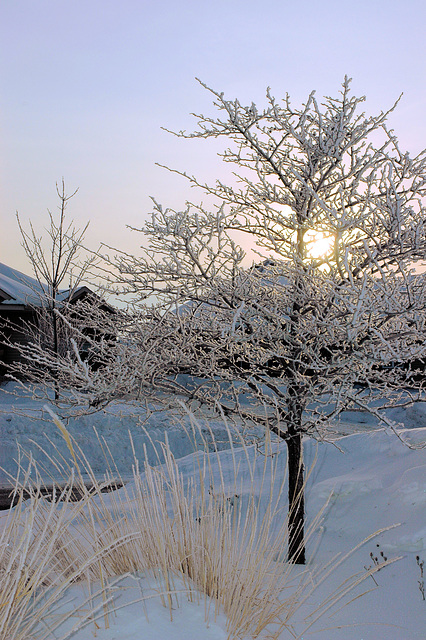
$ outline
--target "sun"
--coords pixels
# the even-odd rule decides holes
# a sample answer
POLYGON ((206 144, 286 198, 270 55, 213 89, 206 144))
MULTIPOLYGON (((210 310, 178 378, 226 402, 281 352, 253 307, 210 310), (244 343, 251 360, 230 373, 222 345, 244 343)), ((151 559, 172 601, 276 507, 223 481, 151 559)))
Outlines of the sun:
POLYGON ((323 257, 330 253, 332 251, 334 243, 334 236, 324 232, 311 230, 306 233, 304 237, 308 257, 315 259, 323 257))

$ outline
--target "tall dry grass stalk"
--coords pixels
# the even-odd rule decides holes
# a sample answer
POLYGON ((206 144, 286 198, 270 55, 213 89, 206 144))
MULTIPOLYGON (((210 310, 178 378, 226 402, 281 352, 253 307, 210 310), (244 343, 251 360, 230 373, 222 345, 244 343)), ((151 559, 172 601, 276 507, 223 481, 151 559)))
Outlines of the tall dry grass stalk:
MULTIPOLYGON (((77 517, 83 505, 71 502, 74 480, 73 475, 60 491, 54 491, 51 501, 46 500, 40 492, 42 484, 36 465, 31 458, 23 475, 18 474, 13 491, 16 506, 2 517, 0 528, 0 639, 5 640, 46 640, 54 637, 54 631, 72 615, 72 611, 52 618, 49 614, 66 593, 71 584, 78 580, 84 572, 89 571, 93 562, 98 562, 96 554, 78 556, 76 545, 78 541, 71 529, 73 520, 77 517), (75 548, 70 552, 73 543, 75 548)), ((88 621, 82 616, 76 623, 70 625, 66 638, 88 621)), ((91 617, 98 615, 100 604, 92 604, 91 617)), ((20 471, 24 468, 21 460, 20 471)), ((97 593, 92 600, 96 601, 97 593)))
MULTIPOLYGON (((277 638, 285 628, 296 638, 291 620, 318 584, 330 574, 330 568, 313 579, 312 573, 281 561, 286 557, 287 523, 283 467, 286 463, 282 449, 267 439, 263 448, 234 446, 230 435, 230 451, 210 453, 200 451, 178 463, 166 443, 160 445, 165 462, 155 467, 142 460, 142 469, 134 454, 133 480, 119 490, 103 494, 104 485, 122 480, 106 443, 99 435, 98 441, 105 454, 106 472, 102 482, 96 477, 87 459, 57 417, 53 416, 71 452, 72 465, 58 452, 47 457, 55 467, 55 485, 62 477, 64 486, 49 502, 40 495, 46 472, 42 464, 29 458, 28 470, 14 481, 18 504, 10 513, 0 541, 1 600, 0 607, 0 637, 9 640, 47 639, 64 620, 60 617, 53 624, 50 614, 53 606, 76 580, 97 581, 100 596, 89 604, 90 616, 83 617, 79 624, 83 625, 102 616, 106 628, 114 605, 110 581, 129 573, 143 571, 157 582, 160 575, 163 587, 160 597, 172 616, 175 603, 175 578, 183 580, 188 598, 198 600, 204 596, 206 619, 222 610, 226 615, 229 638, 256 637, 267 629, 271 638, 277 638), (81 496, 80 502, 72 503, 72 488, 77 486, 81 496), (32 497, 23 504, 24 488, 29 488, 32 497)), ((313 614, 314 620, 331 605, 328 598, 313 614)), ((334 595, 334 602, 348 593, 346 585, 334 595)), ((319 525, 320 513, 312 524, 311 531, 319 525)), ((194 419, 192 429, 202 433, 194 419)), ((26 468, 22 457, 20 469, 26 468)), ((356 585, 359 575, 350 582, 356 585)))

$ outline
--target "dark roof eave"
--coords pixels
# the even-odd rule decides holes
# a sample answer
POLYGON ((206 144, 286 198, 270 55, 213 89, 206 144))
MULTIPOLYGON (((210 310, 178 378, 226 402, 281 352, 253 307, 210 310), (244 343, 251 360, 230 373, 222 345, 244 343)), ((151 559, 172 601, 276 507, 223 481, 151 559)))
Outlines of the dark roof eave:
POLYGON ((14 299, 13 296, 12 296, 4 290, 0 288, 0 298, 2 298, 2 300, 1 302, 8 300, 12 300, 14 299))
POLYGON ((86 295, 90 298, 90 297, 97 301, 97 302, 102 309, 111 313, 115 313, 116 309, 89 288, 84 285, 75 290, 71 295, 66 297, 63 301, 67 301, 71 303, 76 302, 82 298, 86 295))

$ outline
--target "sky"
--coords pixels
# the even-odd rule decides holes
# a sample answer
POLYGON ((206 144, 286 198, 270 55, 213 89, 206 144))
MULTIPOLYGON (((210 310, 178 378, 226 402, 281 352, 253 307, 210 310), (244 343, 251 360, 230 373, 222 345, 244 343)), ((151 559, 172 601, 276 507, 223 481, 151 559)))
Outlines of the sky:
POLYGON ((215 114, 211 96, 194 78, 246 104, 264 105, 268 85, 277 99, 289 94, 294 104, 299 106, 314 88, 320 96, 337 95, 345 74, 353 78, 352 88, 355 95, 367 95, 366 112, 375 113, 391 106, 402 91, 404 96, 390 120, 403 148, 413 155, 426 148, 425 87, 426 43, 423 30, 426 17, 425 0, 322 0, 214 0, 36 0, 1 0, 0 15, 0 261, 29 274, 30 267, 22 247, 15 217, 17 210, 25 227, 30 219, 40 236, 48 220, 47 208, 55 213, 58 202, 54 185, 64 179, 68 193, 78 190, 68 207, 68 216, 80 228, 90 221, 85 243, 94 250, 102 242, 136 254, 143 238, 125 226, 142 227, 152 210, 151 196, 166 206, 181 209, 187 199, 201 201, 184 179, 161 168, 156 163, 193 173, 211 183, 222 169, 215 141, 180 140, 160 128, 194 130, 197 122, 191 113, 215 114))

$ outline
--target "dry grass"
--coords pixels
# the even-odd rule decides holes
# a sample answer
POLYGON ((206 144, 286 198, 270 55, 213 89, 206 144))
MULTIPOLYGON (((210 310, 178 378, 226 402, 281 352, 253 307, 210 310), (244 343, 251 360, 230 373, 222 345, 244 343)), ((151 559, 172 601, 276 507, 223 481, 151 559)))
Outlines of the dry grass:
MULTIPOLYGON (((0 541, 0 639, 5 640, 42 640, 53 637, 52 632, 70 616, 59 616, 51 623, 47 624, 44 619, 66 592, 69 586, 80 578, 99 559, 94 554, 77 556, 77 541, 71 529, 73 519, 77 518, 83 505, 70 502, 73 479, 49 503, 39 492, 40 484, 36 466, 31 460, 24 476, 17 479, 14 491, 19 503, 3 517, 0 541), (31 485, 31 498, 23 502, 23 487, 31 485), (30 477, 35 475, 35 481, 31 483, 30 477)), ((85 624, 82 618, 70 632, 85 624)), ((98 614, 98 605, 92 615, 98 614)))
MULTIPOLYGON (((269 442, 260 450, 243 446, 220 455, 200 452, 192 457, 193 473, 183 475, 167 444, 162 446, 165 463, 157 468, 144 463, 142 474, 135 458, 133 481, 114 493, 102 493, 103 486, 119 476, 106 443, 99 437, 99 446, 104 449, 108 470, 103 483, 98 481, 86 459, 61 423, 54 417, 72 453, 72 467, 58 454, 55 458, 57 474, 66 479, 65 488, 50 502, 40 495, 42 466, 30 460, 26 473, 18 477, 14 487, 20 503, 10 513, 0 541, 1 600, 0 605, 0 637, 6 640, 47 639, 62 622, 61 617, 47 625, 47 615, 73 582, 81 579, 91 583, 100 583, 100 604, 89 603, 90 619, 102 616, 106 627, 114 604, 110 589, 111 579, 141 570, 157 579, 161 574, 164 588, 161 598, 173 617, 174 578, 183 579, 189 599, 199 599, 203 593, 207 619, 221 610, 226 613, 229 638, 257 636, 267 629, 271 638, 277 638, 284 628, 297 637, 291 625, 294 615, 313 591, 312 574, 285 563, 287 522, 282 468, 286 456, 269 442), (77 503, 71 503, 71 486, 78 484, 83 498, 77 503), (32 497, 23 504, 23 488, 31 486, 32 497), (86 487, 88 477, 94 488, 86 487)), ((347 593, 347 584, 334 595, 333 603, 347 593)), ((331 573, 329 567, 315 582, 319 583, 331 573)), ((321 610, 327 610, 331 602, 327 600, 321 610)), ((88 616, 77 625, 90 623, 88 616)), ((320 607, 314 614, 315 620, 321 612, 320 607)), ((356 576, 350 585, 360 580, 356 576)))

